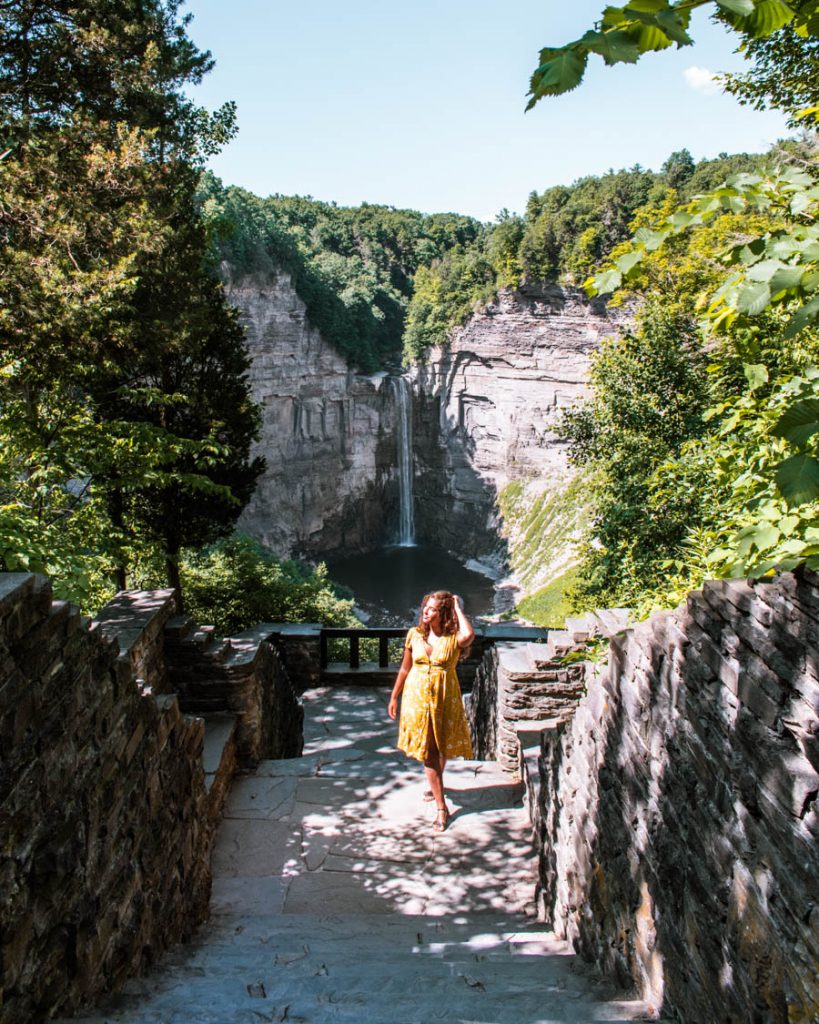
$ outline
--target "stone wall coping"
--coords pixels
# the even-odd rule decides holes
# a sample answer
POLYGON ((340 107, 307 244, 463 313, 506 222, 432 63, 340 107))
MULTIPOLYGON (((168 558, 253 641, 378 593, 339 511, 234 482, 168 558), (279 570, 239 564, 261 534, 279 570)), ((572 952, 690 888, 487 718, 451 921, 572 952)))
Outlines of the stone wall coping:
POLYGON ((261 623, 227 639, 231 649, 231 653, 226 660, 226 665, 231 668, 238 668, 250 665, 254 662, 262 643, 284 635, 293 638, 307 638, 318 637, 322 627, 317 624, 261 623))
POLYGON ((534 663, 529 644, 502 643, 496 644, 499 660, 499 666, 509 680, 555 681, 555 672, 561 669, 568 670, 572 665, 551 666, 547 668, 540 668, 534 663))
POLYGON ((279 622, 277 623, 262 623, 252 628, 256 631, 266 631, 266 635, 262 639, 274 635, 292 637, 318 637, 325 627, 320 623, 301 623, 279 622))
POLYGON ((126 654, 139 639, 153 621, 162 617, 169 618, 176 608, 176 592, 172 589, 159 589, 155 590, 143 590, 121 591, 93 618, 98 627, 106 637, 118 640, 121 653, 126 654))
POLYGON ((502 623, 489 623, 489 624, 477 626, 475 630, 476 635, 493 641, 497 644, 502 643, 507 639, 519 641, 525 639, 535 642, 539 640, 546 641, 550 630, 538 627, 515 626, 502 623))
POLYGON ((16 598, 22 594, 30 592, 35 586, 35 576, 30 573, 1 573, 0 578, 0 614, 5 605, 14 603, 16 598))
POLYGON ((517 644, 510 643, 506 644, 495 644, 498 655, 499 666, 505 673, 522 673, 527 675, 535 670, 527 651, 517 644))

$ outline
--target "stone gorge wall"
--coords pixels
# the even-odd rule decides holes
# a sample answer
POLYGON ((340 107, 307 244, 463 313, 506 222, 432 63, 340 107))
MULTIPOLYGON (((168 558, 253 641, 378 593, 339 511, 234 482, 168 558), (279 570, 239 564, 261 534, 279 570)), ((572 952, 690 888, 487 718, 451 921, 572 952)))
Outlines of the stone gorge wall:
POLYGON ((316 554, 337 549, 366 549, 377 545, 397 520, 395 401, 385 373, 368 378, 354 373, 307 319, 305 309, 286 273, 227 279, 226 290, 230 300, 241 312, 252 362, 250 380, 254 399, 262 405, 262 437, 255 451, 266 459, 267 467, 238 526, 282 554, 316 554))
POLYGON ((425 363, 414 370, 417 407, 415 430, 416 482, 416 523, 422 535, 436 538, 443 546, 467 557, 490 552, 498 545, 496 495, 509 481, 535 479, 542 490, 560 487, 568 471, 565 445, 548 429, 561 412, 589 394, 586 383, 590 356, 605 335, 616 332, 626 315, 608 313, 602 303, 589 303, 579 291, 553 286, 538 292, 501 292, 497 302, 474 314, 464 327, 454 332, 447 347, 433 350, 425 363))
POLYGON ((756 582, 713 582, 689 596, 686 607, 656 616, 612 641, 609 667, 600 676, 589 675, 588 690, 569 723, 543 733, 536 826, 541 848, 541 901, 547 920, 589 958, 652 1001, 661 1015, 690 1024, 815 1024, 819 1015, 819 576, 804 572, 756 582))
MULTIPOLYGON (((581 295, 555 286, 538 293, 506 292, 457 331, 446 348, 433 351, 425 363, 414 370, 414 486, 417 535, 466 557, 490 552, 498 546, 496 493, 511 479, 536 479, 541 489, 559 486, 567 471, 565 448, 548 430, 555 416, 585 395, 589 355, 623 319, 581 295)), ((339 549, 364 550, 388 540, 397 527, 396 424, 395 397, 387 375, 357 376, 310 323, 287 273, 227 279, 227 295, 240 310, 248 332, 253 395, 263 410, 263 436, 257 448, 268 467, 238 525, 279 552, 315 555, 339 549)))

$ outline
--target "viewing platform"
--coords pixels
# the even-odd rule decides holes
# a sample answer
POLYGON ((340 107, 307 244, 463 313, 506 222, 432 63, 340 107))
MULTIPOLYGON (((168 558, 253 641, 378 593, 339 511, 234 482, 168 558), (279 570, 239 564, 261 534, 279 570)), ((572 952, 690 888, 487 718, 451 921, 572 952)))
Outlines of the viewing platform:
MULTIPOLYGON (((329 685, 387 686, 393 684, 403 653, 403 642, 409 627, 350 628, 318 627, 321 681, 329 685)), ((477 667, 489 647, 499 643, 541 644, 548 641, 550 630, 537 627, 527 627, 504 623, 477 625, 473 644, 457 668, 463 689, 468 690, 477 667)))

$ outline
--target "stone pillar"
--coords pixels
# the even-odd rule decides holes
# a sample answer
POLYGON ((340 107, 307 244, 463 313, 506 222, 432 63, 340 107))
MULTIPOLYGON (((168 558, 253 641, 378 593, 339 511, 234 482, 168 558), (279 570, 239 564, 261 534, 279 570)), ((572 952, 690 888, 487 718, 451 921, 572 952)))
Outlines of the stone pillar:
POLYGON ((322 627, 321 623, 265 623, 255 628, 266 632, 266 637, 278 650, 285 668, 296 690, 301 693, 308 689, 319 686, 321 682, 320 641, 322 627))

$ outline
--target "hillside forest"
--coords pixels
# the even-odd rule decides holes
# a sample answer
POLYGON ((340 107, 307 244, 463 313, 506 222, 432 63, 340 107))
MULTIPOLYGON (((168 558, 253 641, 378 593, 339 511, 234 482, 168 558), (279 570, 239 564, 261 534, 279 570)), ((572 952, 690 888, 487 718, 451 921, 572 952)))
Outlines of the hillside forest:
MULTIPOLYGON (((707 575, 765 574, 776 566, 819 565, 819 332, 819 241, 816 137, 811 128, 819 102, 819 31, 798 3, 780 24, 751 17, 767 0, 731 0, 752 9, 725 22, 743 41, 749 70, 726 85, 745 104, 780 107, 791 115, 796 136, 765 154, 737 154, 696 162, 687 150, 672 153, 657 172, 637 166, 532 193, 522 214, 501 211, 492 225, 450 212, 432 215, 374 205, 346 208, 303 197, 256 197, 205 172, 206 160, 236 132, 232 103, 210 114, 187 99, 184 88, 207 74, 214 62, 191 43, 179 0, 150 0, 138 5, 96 0, 77 9, 44 4, 8 5, 0 12, 0 89, 2 93, 0 359, 0 558, 5 569, 47 572, 61 595, 93 612, 120 586, 177 585, 191 613, 229 632, 258 619, 296 616, 349 625, 353 606, 319 570, 282 560, 232 531, 264 465, 250 453, 260 417, 250 398, 242 330, 219 282, 227 274, 287 270, 314 324, 356 369, 367 373, 419 359, 502 288, 535 288, 554 280, 628 303, 636 310, 632 332, 604 344, 592 367, 593 400, 567 414, 559 427, 577 468, 590 483, 591 509, 571 582, 555 581, 564 607, 628 604, 643 611, 675 602, 707 575), (243 611, 230 596, 253 589, 263 603, 243 611)), ((546 50, 533 80, 533 104, 578 85, 589 56, 636 60, 656 37, 645 20, 677 7, 658 1, 599 30, 599 39, 546 50)))

